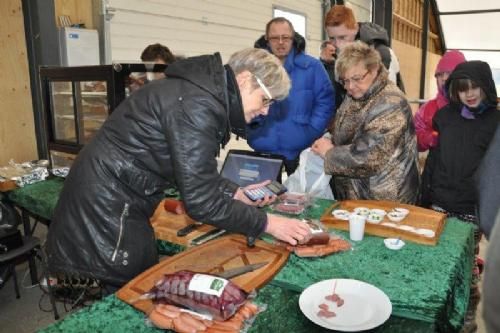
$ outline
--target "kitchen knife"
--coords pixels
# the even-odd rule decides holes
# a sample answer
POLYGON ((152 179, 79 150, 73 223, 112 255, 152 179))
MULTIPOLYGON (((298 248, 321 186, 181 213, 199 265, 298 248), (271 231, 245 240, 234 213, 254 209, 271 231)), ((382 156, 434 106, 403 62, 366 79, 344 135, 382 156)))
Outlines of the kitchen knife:
POLYGON ((177 231, 177 236, 179 237, 183 237, 187 235, 193 231, 198 227, 202 225, 202 223, 200 222, 195 222, 191 224, 190 224, 185 227, 182 228, 177 231))
POLYGON ((191 245, 199 245, 211 240, 224 234, 227 232, 225 229, 214 229, 192 240, 191 241, 191 245))
POLYGON ((214 274, 218 276, 227 279, 229 279, 243 274, 254 271, 262 267, 267 265, 269 262, 261 262, 259 263, 246 265, 232 269, 230 269, 220 273, 216 273, 214 274))

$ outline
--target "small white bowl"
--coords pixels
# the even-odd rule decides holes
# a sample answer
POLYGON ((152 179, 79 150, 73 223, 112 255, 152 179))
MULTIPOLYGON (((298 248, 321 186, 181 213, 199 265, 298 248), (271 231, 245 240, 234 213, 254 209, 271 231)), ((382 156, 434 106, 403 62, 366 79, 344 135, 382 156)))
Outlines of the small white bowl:
POLYGON ((338 209, 332 212, 332 214, 335 218, 343 220, 349 220, 350 212, 346 210, 338 209))
POLYGON ((383 215, 381 215, 370 212, 367 217, 367 219, 366 221, 370 223, 376 224, 380 223, 383 219, 383 215))
POLYGON ((403 214, 405 216, 407 216, 408 215, 410 211, 408 209, 400 207, 395 207, 397 208, 392 209, 396 212, 403 214))
POLYGON ((383 240, 386 247, 392 250, 400 250, 405 244, 405 242, 403 240, 395 238, 387 238, 383 240))
POLYGON ((405 214, 399 213, 395 211, 392 211, 388 213, 387 216, 389 219, 390 220, 394 222, 401 222, 406 216, 405 214))
POLYGON ((353 212, 359 215, 367 216, 369 213, 370 211, 371 210, 365 207, 357 207, 355 208, 354 208, 353 212))
POLYGON ((371 209, 370 212, 370 214, 376 214, 382 216, 384 216, 388 213, 385 210, 381 209, 371 209))

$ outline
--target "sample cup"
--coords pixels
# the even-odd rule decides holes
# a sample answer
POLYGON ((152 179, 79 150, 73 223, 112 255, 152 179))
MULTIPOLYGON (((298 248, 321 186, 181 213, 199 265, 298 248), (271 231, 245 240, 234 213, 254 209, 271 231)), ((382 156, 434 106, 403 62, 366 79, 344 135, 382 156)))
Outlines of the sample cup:
POLYGON ((353 241, 360 241, 363 239, 366 220, 367 217, 362 215, 354 214, 350 214, 349 219, 349 227, 350 239, 353 241))

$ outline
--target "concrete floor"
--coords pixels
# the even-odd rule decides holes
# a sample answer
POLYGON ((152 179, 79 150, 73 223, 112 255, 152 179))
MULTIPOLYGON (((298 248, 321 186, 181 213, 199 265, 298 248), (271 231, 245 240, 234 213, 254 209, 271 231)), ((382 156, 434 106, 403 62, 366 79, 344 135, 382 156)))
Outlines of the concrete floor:
MULTIPOLYGON (((16 300, 12 278, 10 279, 0 291, 0 333, 30 333, 46 327, 55 322, 54 317, 52 312, 43 312, 40 308, 47 310, 51 309, 48 295, 45 295, 38 286, 31 287, 29 273, 27 264, 17 265, 18 278, 20 286, 21 298, 16 300)), ((243 139, 238 141, 233 139, 225 149, 244 149, 248 147, 243 139)), ((486 333, 481 315, 482 311, 482 303, 479 304, 477 320, 478 324, 478 333, 486 333)), ((35 231, 35 235, 44 240, 46 235, 46 227, 40 224, 35 231)), ((56 302, 61 319, 77 310, 66 312, 62 303, 56 302)), ((481 243, 481 255, 484 259, 487 247, 487 241, 483 239, 481 243)), ((222 161, 227 152, 223 151, 221 155, 222 161)))

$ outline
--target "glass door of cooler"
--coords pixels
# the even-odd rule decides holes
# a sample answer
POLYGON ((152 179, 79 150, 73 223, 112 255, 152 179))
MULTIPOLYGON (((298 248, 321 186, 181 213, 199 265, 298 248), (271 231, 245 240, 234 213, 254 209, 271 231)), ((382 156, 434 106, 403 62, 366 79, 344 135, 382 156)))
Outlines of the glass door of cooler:
POLYGON ((107 89, 107 81, 79 81, 77 87, 77 105, 78 125, 78 143, 83 145, 87 144, 91 140, 98 130, 103 124, 108 116, 109 108, 107 89))
POLYGON ((76 128, 76 124, 73 93, 73 85, 71 81, 54 81, 50 83, 51 87, 51 102, 53 113, 52 121, 53 123, 53 133, 55 141, 63 143, 70 143, 77 144, 76 128))
POLYGON ((51 84, 51 92, 53 119, 54 141, 60 143, 73 144, 82 146, 88 143, 105 121, 108 115, 108 110, 107 81, 53 81, 51 84))

